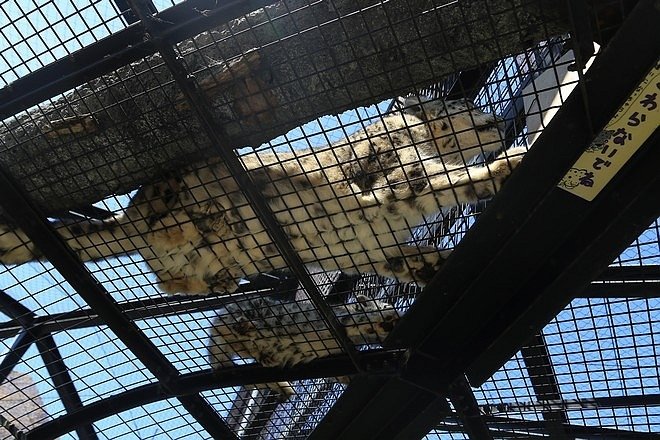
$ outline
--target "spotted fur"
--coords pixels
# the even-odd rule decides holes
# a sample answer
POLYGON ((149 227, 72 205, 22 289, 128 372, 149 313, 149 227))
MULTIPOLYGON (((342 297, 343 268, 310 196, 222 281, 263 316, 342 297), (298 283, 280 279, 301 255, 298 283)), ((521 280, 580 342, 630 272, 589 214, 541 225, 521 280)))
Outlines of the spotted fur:
MULTIPOLYGON (((427 215, 446 207, 492 197, 521 158, 501 155, 486 167, 465 164, 482 151, 495 151, 502 148, 501 122, 495 116, 481 112, 465 101, 446 101, 411 98, 406 101, 407 111, 389 115, 326 149, 244 155, 242 160, 251 180, 273 212, 303 262, 319 266, 325 270, 341 270, 348 273, 372 273, 424 285, 444 261, 437 248, 405 245, 411 229, 427 215)), ((57 230, 82 260, 86 261, 133 252, 140 253, 157 277, 162 290, 168 293, 202 294, 234 291, 241 277, 287 267, 284 260, 226 166, 217 159, 211 159, 175 176, 141 187, 124 213, 106 222, 57 223, 57 230)), ((21 230, 0 225, 0 261, 6 264, 30 261, 41 258, 39 252, 21 230)))
MULTIPOLYGON (((267 297, 240 300, 227 306, 214 321, 209 345, 210 363, 216 370, 234 365, 232 358, 251 359, 264 366, 284 368, 306 363, 318 358, 341 353, 342 349, 324 322, 321 315, 310 301, 288 302, 280 302, 267 297)), ((382 342, 392 329, 399 318, 398 313, 390 304, 359 295, 356 302, 331 307, 333 312, 346 331, 348 337, 355 345, 374 344, 382 342)), ((268 387, 286 396, 291 396, 294 392, 290 384, 286 382, 268 383, 268 387)))

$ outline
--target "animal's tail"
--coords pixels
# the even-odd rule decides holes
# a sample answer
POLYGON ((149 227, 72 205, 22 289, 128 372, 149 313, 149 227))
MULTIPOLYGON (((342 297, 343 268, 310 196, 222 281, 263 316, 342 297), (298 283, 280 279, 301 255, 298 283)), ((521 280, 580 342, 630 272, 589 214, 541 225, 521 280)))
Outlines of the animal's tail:
MULTIPOLYGON (((178 201, 177 195, 180 189, 180 178, 173 177, 141 187, 131 199, 130 204, 123 213, 107 220, 57 221, 52 224, 58 233, 76 253, 82 261, 87 261, 130 253, 143 249, 149 249, 144 237, 154 230, 154 223, 163 229, 167 229, 161 220, 178 201)), ((43 259, 41 252, 22 230, 6 225, 0 225, 0 263, 9 264, 16 264, 43 259)))
MULTIPOLYGON (((273 391, 279 394, 284 401, 295 394, 295 391, 292 386, 289 382, 272 382, 274 383, 269 383, 263 384, 267 387, 273 391)), ((257 389, 261 387, 260 385, 257 385, 257 389)))
MULTIPOLYGON (((87 261, 134 252, 145 246, 142 236, 135 228, 134 223, 130 222, 125 215, 120 215, 104 221, 93 220, 71 221, 57 221, 52 224, 58 233, 83 261, 87 261)), ((43 259, 42 253, 20 228, 12 228, 8 225, 0 225, 0 262, 6 264, 18 264, 43 259)))

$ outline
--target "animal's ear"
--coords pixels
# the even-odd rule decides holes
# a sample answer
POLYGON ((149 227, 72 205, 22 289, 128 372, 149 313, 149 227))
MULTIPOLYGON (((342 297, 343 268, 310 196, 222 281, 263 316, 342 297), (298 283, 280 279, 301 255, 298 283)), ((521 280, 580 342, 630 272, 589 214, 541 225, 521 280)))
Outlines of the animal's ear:
POLYGON ((362 294, 359 294, 356 296, 357 302, 363 304, 368 302, 372 300, 367 296, 362 294))

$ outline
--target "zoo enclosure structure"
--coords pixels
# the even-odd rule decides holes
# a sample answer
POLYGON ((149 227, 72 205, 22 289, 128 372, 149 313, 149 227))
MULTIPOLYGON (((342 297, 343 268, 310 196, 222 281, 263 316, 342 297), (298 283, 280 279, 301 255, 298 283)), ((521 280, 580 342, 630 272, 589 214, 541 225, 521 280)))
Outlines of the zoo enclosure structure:
MULTIPOLYGON (((69 16, 48 2, 60 14, 53 25, 67 25, 73 38, 42 51, 44 29, 15 30, 34 53, 15 66, 10 48, 2 50, 3 77, 17 77, 0 91, 3 216, 22 228, 52 265, 33 263, 5 269, 0 303, 7 318, 0 326, 8 350, 0 364, 3 382, 17 366, 58 397, 51 403, 39 396, 28 397, 47 414, 31 425, 4 415, 11 435, 39 439, 67 435, 88 438, 129 436, 132 424, 170 438, 194 435, 217 438, 410 438, 424 437, 517 438, 533 435, 572 438, 652 438, 658 427, 660 391, 649 374, 658 364, 638 366, 640 385, 628 394, 628 385, 599 395, 571 371, 569 361, 557 366, 557 355, 570 349, 562 337, 583 322, 574 314, 582 308, 593 314, 592 298, 608 298, 612 304, 643 302, 650 330, 642 333, 655 354, 658 264, 658 136, 655 132, 592 202, 577 197, 556 186, 657 61, 658 36, 649 32, 659 21, 652 1, 530 2, 327 2, 185 1, 166 9, 145 0, 75 6, 69 16), (384 114, 384 100, 416 90, 442 97, 469 97, 505 116, 508 143, 528 143, 530 114, 524 97, 543 95, 533 80, 542 71, 558 72, 566 43, 573 49, 572 70, 580 71, 580 81, 547 127, 543 128, 522 165, 491 204, 455 209, 422 225, 418 237, 455 250, 432 282, 422 291, 371 276, 308 274, 232 149, 269 142, 262 150, 327 143, 384 114), (47 218, 107 218, 111 213, 90 203, 135 187, 213 153, 228 164, 294 275, 275 274, 249 278, 240 290, 313 300, 342 344, 344 354, 285 370, 246 365, 211 373, 204 352, 213 311, 237 296, 163 297, 133 257, 83 264, 52 230, 47 218), (348 300, 357 291, 393 301, 407 313, 380 349, 356 350, 334 321, 329 303, 348 300), (295 379, 297 395, 284 404, 270 393, 235 386, 295 379), (645 409, 644 416, 623 424, 615 412, 607 422, 599 412, 610 408, 645 409), (323 119, 320 129, 294 128, 318 117, 366 105, 366 110, 323 119), (70 22, 92 11, 101 18, 96 27, 77 28, 70 22), (637 258, 616 257, 642 233, 654 238, 636 241, 637 258), (594 40, 603 45, 592 66, 582 73, 594 40), (319 379, 352 374, 348 387, 319 379), (561 322, 555 316, 568 305, 573 317, 561 322), (67 56, 57 56, 76 41, 83 47, 67 56), (76 351, 87 351, 93 365, 85 367, 76 351), (105 334, 90 346, 89 328, 105 334), (108 37, 96 39, 94 31, 104 27, 108 37), (226 23, 217 34, 201 32, 226 23), (555 317, 555 331, 544 326, 555 317), (594 395, 584 398, 580 385, 594 395), (111 357, 122 357, 118 369, 111 357), (85 35, 96 41, 80 44, 85 35)), ((26 23, 47 6, 27 10, 17 7, 26 23)), ((15 25, 2 24, 1 33, 10 42, 15 25)), ((126 204, 121 197, 107 200, 113 210, 126 204)), ((602 366, 602 375, 631 368, 602 366)), ((625 335, 638 348, 633 329, 625 335)))

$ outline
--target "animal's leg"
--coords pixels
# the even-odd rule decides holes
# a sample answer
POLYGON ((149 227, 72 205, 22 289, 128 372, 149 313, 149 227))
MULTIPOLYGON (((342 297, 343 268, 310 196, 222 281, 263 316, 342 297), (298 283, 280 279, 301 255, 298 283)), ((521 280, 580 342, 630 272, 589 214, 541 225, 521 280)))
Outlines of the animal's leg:
POLYGON ((493 196, 497 193, 511 173, 520 163, 526 150, 522 148, 514 148, 500 155, 492 162, 484 166, 474 166, 449 170, 446 174, 430 174, 428 191, 434 195, 440 206, 452 206, 464 203, 474 203, 493 196))
POLYGON ((515 148, 499 156, 491 163, 485 166, 473 166, 467 167, 452 165, 447 165, 438 160, 428 161, 406 165, 399 171, 393 172, 389 181, 398 183, 375 190, 373 195, 361 197, 365 204, 376 204, 387 206, 393 203, 397 204, 406 203, 411 205, 414 200, 414 206, 423 213, 427 214, 438 211, 438 207, 455 206, 465 203, 473 203, 493 196, 501 187, 511 173, 519 164, 526 150, 522 148, 515 148))
POLYGON ((232 359, 232 352, 226 351, 230 349, 222 335, 225 334, 231 334, 231 332, 217 317, 216 320, 213 324, 210 341, 208 345, 209 355, 209 362, 214 370, 224 367, 231 367, 235 365, 232 359))
POLYGON ((204 279, 183 276, 167 278, 169 274, 165 276, 162 272, 157 274, 159 281, 158 285, 163 292, 170 294, 203 294, 205 295, 210 293, 210 287, 204 279))
POLYGON ((433 247, 420 247, 405 245, 401 245, 396 248, 384 251, 384 260, 372 263, 369 267, 359 267, 359 271, 371 272, 375 271, 379 275, 391 278, 395 278, 403 282, 414 282, 419 285, 425 285, 434 275, 439 269, 445 260, 440 251, 433 247))
MULTIPOLYGON (((232 359, 232 354, 236 353, 240 356, 249 354, 249 350, 243 343, 252 344, 248 341, 238 341, 233 344, 228 344, 222 335, 242 334, 246 335, 255 331, 255 325, 248 321, 244 321, 232 324, 230 329, 218 319, 213 324, 209 346, 209 359, 211 366, 215 369, 234 366, 232 359)), ((268 388, 279 394, 285 399, 295 394, 294 390, 290 383, 286 382, 274 382, 247 386, 246 388, 255 388, 259 389, 268 388)), ((266 367, 276 367, 277 365, 271 365, 266 361, 259 363, 266 367)))
POLYGON ((157 219, 151 226, 151 231, 148 235, 147 242, 157 251, 163 253, 170 253, 190 243, 194 245, 200 241, 201 237, 195 225, 184 211, 180 210, 170 215, 157 219))

